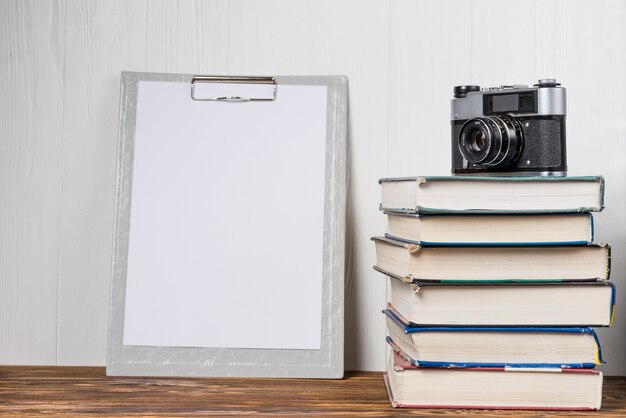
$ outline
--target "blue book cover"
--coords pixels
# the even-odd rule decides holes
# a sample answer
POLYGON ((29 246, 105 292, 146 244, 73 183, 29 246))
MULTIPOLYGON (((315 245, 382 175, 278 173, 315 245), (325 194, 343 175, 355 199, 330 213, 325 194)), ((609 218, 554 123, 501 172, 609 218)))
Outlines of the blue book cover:
POLYGON ((512 246, 571 246, 592 244, 594 237, 594 221, 591 213, 506 214, 416 214, 384 212, 388 220, 388 231, 384 236, 389 239, 422 246, 483 247, 512 246))
MULTIPOLYGON (((500 368, 504 367, 511 368, 593 368, 597 365, 603 363, 600 342, 594 330, 588 327, 466 327, 432 326, 411 326, 404 323, 391 309, 386 309, 382 312, 401 330, 401 334, 408 335, 419 333, 443 332, 448 333, 508 333, 525 334, 532 333, 582 335, 592 336, 595 346, 595 360, 584 362, 539 362, 535 363, 519 362, 499 362, 451 361, 431 360, 412 357, 398 345, 408 344, 401 335, 396 336, 397 341, 390 336, 386 337, 387 342, 395 352, 417 367, 452 368, 500 368)), ((394 335, 394 331, 389 326, 390 334, 394 335)), ((416 352, 421 351, 418 346, 416 352)))

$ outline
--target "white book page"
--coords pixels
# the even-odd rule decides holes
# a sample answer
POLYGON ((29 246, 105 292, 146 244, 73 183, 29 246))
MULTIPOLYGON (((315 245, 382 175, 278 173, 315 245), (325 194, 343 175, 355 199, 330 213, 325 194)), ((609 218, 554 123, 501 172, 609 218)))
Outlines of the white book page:
POLYGON ((321 325, 327 87, 321 86, 279 85, 276 101, 235 103, 191 100, 189 83, 139 81, 138 93, 123 344, 128 345, 152 346, 293 349, 320 349, 321 325))

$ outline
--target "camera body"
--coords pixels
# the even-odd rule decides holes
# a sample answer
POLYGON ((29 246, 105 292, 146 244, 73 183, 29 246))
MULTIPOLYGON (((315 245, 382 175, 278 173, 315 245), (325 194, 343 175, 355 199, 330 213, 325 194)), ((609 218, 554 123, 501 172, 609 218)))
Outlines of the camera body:
POLYGON ((565 88, 552 79, 543 79, 532 87, 519 85, 484 88, 477 86, 455 86, 451 108, 452 152, 452 174, 538 175, 543 176, 565 176, 567 172, 565 130, 566 108, 565 88))

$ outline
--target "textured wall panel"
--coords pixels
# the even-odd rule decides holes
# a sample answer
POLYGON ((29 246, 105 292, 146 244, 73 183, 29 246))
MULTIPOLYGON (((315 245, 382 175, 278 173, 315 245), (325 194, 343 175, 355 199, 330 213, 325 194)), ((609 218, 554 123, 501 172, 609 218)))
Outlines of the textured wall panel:
POLYGON ((385 354, 383 308, 386 297, 385 280, 371 269, 375 253, 369 237, 384 230, 384 218, 377 210, 379 195, 377 179, 385 176, 449 173, 449 102, 453 84, 498 85, 504 83, 532 83, 539 77, 556 76, 568 89, 568 155, 571 174, 602 174, 606 176, 606 210, 597 216, 597 239, 613 244, 613 279, 618 285, 617 315, 614 329, 600 330, 608 374, 626 374, 626 338, 620 330, 626 318, 622 288, 626 271, 626 223, 623 208, 626 203, 626 78, 626 2, 550 1, 300 1, 93 1, 4 1, 0 7, 0 119, 0 164, 0 363, 105 364, 119 87, 121 70, 221 74, 346 74, 349 78, 349 130, 348 147, 349 181, 346 274, 346 365, 347 369, 382 370, 385 354))

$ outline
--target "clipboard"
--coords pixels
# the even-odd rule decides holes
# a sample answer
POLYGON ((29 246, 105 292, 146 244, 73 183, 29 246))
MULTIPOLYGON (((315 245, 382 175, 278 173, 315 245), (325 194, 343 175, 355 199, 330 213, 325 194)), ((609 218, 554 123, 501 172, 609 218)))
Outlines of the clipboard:
POLYGON ((120 118, 113 242, 110 310, 106 375, 129 376, 285 377, 341 378, 343 374, 347 95, 346 76, 300 76, 244 77, 122 72, 120 118))

